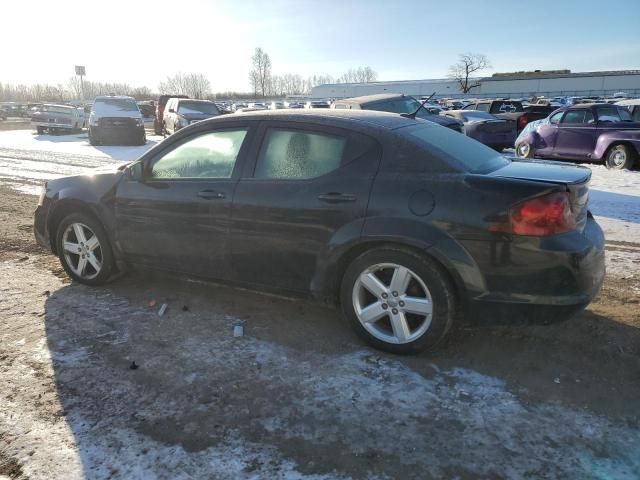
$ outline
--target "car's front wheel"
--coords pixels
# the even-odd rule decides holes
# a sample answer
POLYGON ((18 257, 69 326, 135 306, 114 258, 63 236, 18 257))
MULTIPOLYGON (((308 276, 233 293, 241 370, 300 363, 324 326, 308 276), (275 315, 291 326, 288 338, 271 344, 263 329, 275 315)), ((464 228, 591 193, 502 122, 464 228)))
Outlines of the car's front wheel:
POLYGON ((621 145, 615 145, 608 150, 605 161, 608 169, 630 169, 634 164, 636 157, 635 153, 629 146, 620 144, 621 145))
POLYGON ((368 251, 356 258, 347 269, 343 277, 340 296, 343 312, 358 334, 374 347, 394 353, 413 353, 434 347, 445 335, 453 323, 455 312, 455 299, 452 285, 439 266, 427 258, 408 250, 392 247, 385 247, 368 251))
POLYGON ((520 158, 533 158, 534 154, 534 150, 532 146, 528 143, 524 142, 517 145, 515 150, 516 152, 516 156, 520 158))
POLYGON ((71 278, 88 285, 96 285, 104 283, 109 279, 114 268, 114 259, 109 240, 101 224, 91 216, 81 213, 75 213, 64 218, 59 225, 57 231, 57 252, 64 269, 71 278))

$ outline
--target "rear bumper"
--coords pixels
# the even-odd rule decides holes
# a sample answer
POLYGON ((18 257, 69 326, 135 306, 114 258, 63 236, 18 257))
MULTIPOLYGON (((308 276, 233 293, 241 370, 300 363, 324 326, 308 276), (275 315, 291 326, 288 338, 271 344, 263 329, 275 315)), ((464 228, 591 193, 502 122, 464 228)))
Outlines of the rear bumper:
POLYGON ((605 274, 604 237, 602 230, 590 214, 583 232, 575 232, 544 238, 523 237, 506 242, 489 243, 489 256, 484 250, 484 258, 488 258, 485 264, 479 265, 486 283, 486 290, 470 299, 470 309, 479 321, 496 320, 501 322, 538 321, 549 322, 563 319, 581 310, 589 304, 601 288, 605 274))
POLYGON ((34 127, 55 128, 68 129, 72 129, 74 125, 70 124, 55 123, 43 122, 31 122, 34 127))
POLYGON ((37 244, 50 251, 52 250, 52 245, 51 245, 47 222, 49 210, 48 204, 46 202, 41 205, 38 205, 34 213, 34 234, 37 244))

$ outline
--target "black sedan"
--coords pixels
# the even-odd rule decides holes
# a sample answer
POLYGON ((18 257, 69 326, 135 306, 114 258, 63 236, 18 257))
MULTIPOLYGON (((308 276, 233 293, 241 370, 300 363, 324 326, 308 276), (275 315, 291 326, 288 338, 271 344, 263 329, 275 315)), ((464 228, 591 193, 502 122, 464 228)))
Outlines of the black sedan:
POLYGON ((597 292, 604 276, 603 233, 587 209, 589 170, 585 168, 510 161, 480 143, 430 122, 382 112, 337 110, 283 110, 218 117, 189 126, 149 150, 138 160, 114 171, 49 180, 35 213, 36 239, 59 256, 65 271, 75 280, 90 285, 101 284, 132 263, 150 266, 262 289, 284 291, 339 302, 349 323, 372 345, 394 352, 412 352, 431 347, 443 338, 457 317, 473 312, 488 320, 504 314, 508 320, 565 318, 586 306, 597 292))
POLYGON ((513 148, 517 135, 516 124, 515 120, 501 119, 487 112, 479 111, 456 110, 454 111, 446 111, 443 115, 460 120, 464 123, 466 135, 496 150, 500 151, 506 148, 513 148))

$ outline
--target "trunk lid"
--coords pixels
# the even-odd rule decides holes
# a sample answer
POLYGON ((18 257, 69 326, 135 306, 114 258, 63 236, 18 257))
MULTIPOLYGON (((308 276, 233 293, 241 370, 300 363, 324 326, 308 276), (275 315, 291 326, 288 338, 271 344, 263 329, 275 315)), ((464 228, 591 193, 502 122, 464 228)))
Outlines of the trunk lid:
POLYGON ((557 162, 547 161, 515 161, 487 175, 500 178, 509 178, 563 185, 570 194, 571 206, 576 218, 577 230, 582 231, 587 222, 589 184, 591 177, 591 170, 585 167, 568 165, 557 162))

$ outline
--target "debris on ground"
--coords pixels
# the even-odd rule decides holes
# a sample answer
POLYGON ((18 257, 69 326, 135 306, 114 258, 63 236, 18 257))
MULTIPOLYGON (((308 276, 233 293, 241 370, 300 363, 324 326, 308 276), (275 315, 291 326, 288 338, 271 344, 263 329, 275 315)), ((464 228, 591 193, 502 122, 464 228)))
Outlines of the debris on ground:
POLYGON ((151 299, 150 301, 149 299, 148 306, 150 307, 154 307, 156 305, 156 301, 155 299, 151 299))
POLYGON ((166 312, 168 305, 163 303, 158 312, 158 316, 162 316, 166 312))
POLYGON ((233 336, 237 338, 238 337, 242 337, 244 333, 243 330, 243 326, 241 325, 235 325, 233 331, 233 336))
POLYGON ((137 362, 133 361, 132 362, 129 367, 129 369, 134 370, 138 369, 140 367, 135 363, 137 362))

